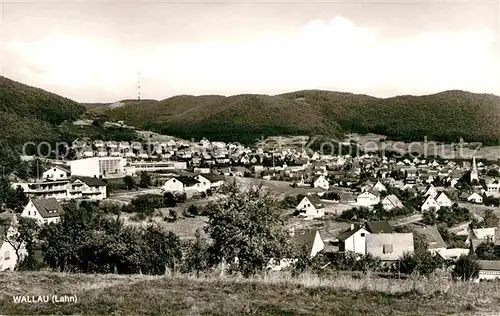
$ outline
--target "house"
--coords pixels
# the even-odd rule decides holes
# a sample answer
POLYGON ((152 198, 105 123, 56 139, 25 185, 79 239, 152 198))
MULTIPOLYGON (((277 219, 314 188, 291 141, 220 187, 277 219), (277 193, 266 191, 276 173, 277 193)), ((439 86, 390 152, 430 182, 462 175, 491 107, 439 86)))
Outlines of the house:
POLYGON ((382 200, 382 204, 385 210, 390 210, 396 208, 403 208, 404 206, 397 196, 396 196, 392 194, 387 196, 382 200))
POLYGON ((163 184, 163 189, 168 192, 191 192, 189 193, 199 192, 197 193, 206 192, 210 187, 210 181, 203 177, 206 181, 201 182, 195 178, 187 176, 177 176, 166 181, 164 185, 163 184))
POLYGON ((484 201, 483 200, 482 196, 477 193, 474 192, 474 193, 467 197, 467 201, 474 203, 480 204, 484 201))
POLYGON ((427 211, 432 209, 436 210, 439 209, 439 205, 437 201, 430 195, 428 195, 426 200, 424 202, 421 207, 421 210, 422 212, 427 211))
POLYGON ((438 202, 439 207, 452 207, 453 203, 452 202, 444 192, 443 193, 442 191, 436 199, 437 204, 438 202))
POLYGON ((43 172, 42 177, 44 180, 51 181, 56 181, 65 180, 69 179, 70 171, 62 167, 58 166, 54 166, 47 170, 47 171, 43 172))
POLYGON ((500 182, 498 179, 491 177, 485 177, 486 190, 486 194, 489 196, 497 196, 500 191, 500 182))
MULTIPOLYGON (((19 259, 23 259, 17 257, 16 251, 14 247, 8 242, 4 241, 4 239, 0 237, 0 271, 13 271, 17 264, 19 259)), ((11 236, 16 233, 15 223, 17 220, 16 214, 8 212, 0 213, 0 236, 11 236)))
POLYGON ((479 274, 477 280, 477 281, 484 280, 493 280, 500 279, 500 261, 498 260, 478 260, 478 263, 480 267, 479 274))
MULTIPOLYGON (((225 182, 225 177, 221 175, 210 173, 207 174, 199 175, 199 177, 207 179, 210 183, 210 188, 217 188, 222 186, 225 182)), ((197 176, 194 178, 198 180, 197 176)))
POLYGON ((425 197, 431 196, 430 197, 434 198, 438 195, 438 191, 432 184, 428 186, 424 194, 425 197))
POLYGON ((366 222, 365 225, 365 229, 369 232, 373 234, 384 233, 393 233, 393 229, 391 225, 388 222, 384 221, 374 221, 370 222, 366 222))
MULTIPOLYGON (((306 249, 308 256, 312 258, 325 248, 324 242, 318 230, 301 230, 297 232, 292 231, 293 244, 299 249, 303 247, 306 249)), ((277 271, 281 270, 284 268, 288 267, 298 260, 294 258, 284 258, 280 260, 275 259, 271 259, 268 265, 267 269, 277 271)))
POLYGON ((321 188, 325 190, 328 190, 329 188, 329 183, 325 176, 321 175, 313 182, 313 187, 316 188, 321 188))
POLYGON ((366 236, 366 250, 367 254, 371 254, 372 256, 380 258, 381 261, 386 262, 396 261, 406 253, 413 253, 414 251, 413 233, 373 233, 366 236))
POLYGON ((366 254, 366 236, 371 233, 363 227, 357 227, 352 223, 350 229, 344 232, 337 237, 339 244, 339 251, 344 252, 348 252, 348 251, 364 255, 366 254))
POLYGON ((77 177, 74 181, 83 182, 84 185, 81 186, 81 198, 90 200, 95 201, 99 201, 103 200, 107 198, 107 184, 101 179, 94 177, 77 177))
POLYGON ((294 231, 293 236, 294 242, 298 247, 305 246, 307 250, 309 257, 313 257, 325 248, 324 242, 318 230, 302 230, 298 231, 294 231))
POLYGON ((371 206, 378 204, 380 201, 380 195, 377 191, 373 190, 369 190, 369 191, 364 192, 359 195, 356 200, 356 204, 360 206, 368 207, 371 206))
POLYGON ((325 212, 325 207, 317 194, 311 194, 304 197, 301 202, 297 205, 296 210, 301 214, 299 215, 310 219, 315 218, 320 218, 324 216, 325 212))
POLYGON ((376 181, 378 182, 371 188, 379 192, 383 192, 388 190, 386 188, 380 181, 376 181))
POLYGON ((56 223, 60 220, 60 216, 63 214, 63 209, 60 203, 54 198, 48 199, 31 199, 25 207, 20 216, 28 218, 33 218, 41 224, 45 224, 56 223))
POLYGON ((431 253, 436 253, 441 251, 446 250, 447 246, 438 230, 436 226, 428 226, 430 227, 421 228, 417 230, 417 231, 425 236, 427 241, 428 249, 431 253))
POLYGON ((356 202, 356 195, 353 194, 348 192, 342 192, 340 195, 340 201, 343 203, 352 203, 356 202))

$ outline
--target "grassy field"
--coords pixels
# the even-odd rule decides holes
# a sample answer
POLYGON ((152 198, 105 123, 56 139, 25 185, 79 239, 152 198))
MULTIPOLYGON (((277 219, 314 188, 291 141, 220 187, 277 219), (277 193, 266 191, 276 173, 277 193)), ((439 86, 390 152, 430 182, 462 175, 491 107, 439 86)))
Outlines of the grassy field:
POLYGON ((26 273, 0 274, 0 312, 5 315, 64 314, 95 315, 365 315, 497 315, 500 310, 500 283, 455 283, 438 279, 393 280, 365 277, 357 279, 347 276, 338 276, 325 279, 307 275, 295 279, 282 275, 247 280, 220 276, 209 276, 198 278, 190 276, 139 276, 62 274, 41 272, 37 273, 26 273), (13 295, 75 295, 78 301, 71 303, 14 303, 13 295))

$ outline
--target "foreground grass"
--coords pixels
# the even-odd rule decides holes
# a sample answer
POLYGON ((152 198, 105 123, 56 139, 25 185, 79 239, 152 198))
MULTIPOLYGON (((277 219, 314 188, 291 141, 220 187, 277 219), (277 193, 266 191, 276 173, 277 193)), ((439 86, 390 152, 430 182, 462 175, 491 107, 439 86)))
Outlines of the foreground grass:
POLYGON ((365 277, 358 280, 348 276, 339 276, 322 279, 307 275, 294 279, 283 275, 247 280, 240 278, 208 276, 197 278, 190 276, 137 276, 64 274, 42 272, 38 273, 12 273, 0 274, 0 313, 4 315, 63 314, 108 315, 321 315, 478 315, 497 315, 500 311, 500 283, 455 283, 441 279, 390 280, 365 277), (12 295, 77 295, 77 303, 14 303, 12 295))

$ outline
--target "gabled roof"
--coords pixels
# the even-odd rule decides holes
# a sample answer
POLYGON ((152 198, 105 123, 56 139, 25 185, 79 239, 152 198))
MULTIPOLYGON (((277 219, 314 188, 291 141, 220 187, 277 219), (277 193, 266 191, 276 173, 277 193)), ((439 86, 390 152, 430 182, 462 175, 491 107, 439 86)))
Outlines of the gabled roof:
POLYGON ((428 249, 431 249, 446 248, 447 246, 438 230, 436 226, 428 226, 430 227, 422 228, 417 230, 419 233, 424 234, 427 240, 428 245, 428 249))
POLYGON ((222 175, 221 175, 210 173, 206 174, 198 174, 211 182, 224 181, 225 179, 226 178, 222 175))
POLYGON ((353 229, 349 229, 341 233, 337 238, 340 241, 344 241, 346 240, 357 232, 365 228, 361 226, 358 226, 353 229))
POLYGON ((51 198, 47 199, 35 199, 31 200, 33 203, 35 207, 43 218, 47 218, 58 217, 63 213, 63 208, 59 202, 54 198, 51 198))
POLYGON ((386 196, 386 198, 394 207, 399 208, 403 208, 404 206, 400 200, 393 194, 386 196))
POLYGON ((93 177, 75 177, 75 179, 79 179, 80 180, 89 186, 106 186, 106 183, 101 179, 93 177))
POLYGON ((320 208, 324 208, 324 204, 321 201, 321 200, 317 194, 309 194, 311 195, 307 195, 306 197, 313 205, 316 209, 320 208))
POLYGON ((51 170, 52 169, 58 169, 64 172, 69 174, 70 172, 69 170, 61 166, 57 165, 53 166, 51 166, 47 171, 51 170))
POLYGON ((489 270, 500 271, 500 260, 478 260, 478 264, 480 265, 480 269, 483 270, 489 270))
POLYGON ((296 245, 300 247, 304 245, 306 246, 309 254, 311 253, 316 235, 319 232, 316 230, 300 230, 302 231, 298 231, 294 232, 293 241, 296 245))
POLYGON ((174 178, 176 179, 182 183, 187 186, 191 186, 196 184, 200 182, 192 177, 188 176, 178 176, 174 178))
POLYGON ((367 222, 366 224, 366 230, 374 234, 383 233, 393 233, 393 229, 389 223, 385 221, 376 221, 372 222, 367 222))

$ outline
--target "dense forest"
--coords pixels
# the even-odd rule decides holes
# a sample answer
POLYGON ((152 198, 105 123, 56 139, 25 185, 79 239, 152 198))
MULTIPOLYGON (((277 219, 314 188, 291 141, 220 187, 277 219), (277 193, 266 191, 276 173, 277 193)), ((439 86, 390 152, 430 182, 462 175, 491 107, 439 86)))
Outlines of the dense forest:
POLYGON ((186 138, 198 138, 202 137, 229 141, 252 142, 262 137, 274 135, 305 135, 320 134, 332 137, 339 137, 348 132, 365 133, 376 133, 386 135, 392 140, 423 141, 426 136, 428 140, 455 142, 462 138, 467 142, 481 142, 487 145, 498 145, 500 138, 500 128, 497 123, 500 118, 500 97, 489 94, 476 94, 459 90, 446 91, 432 95, 416 96, 405 95, 382 99, 364 95, 327 91, 307 90, 272 96, 265 95, 205 96, 177 96, 160 101, 125 101, 123 106, 111 108, 101 104, 91 110, 116 120, 123 120, 135 126, 186 138))

